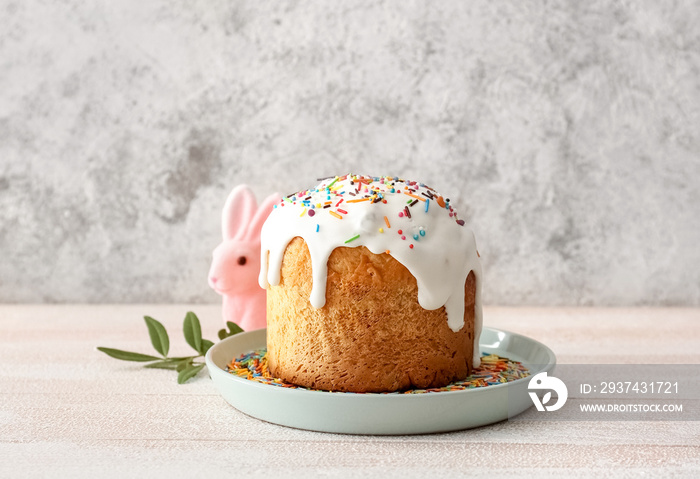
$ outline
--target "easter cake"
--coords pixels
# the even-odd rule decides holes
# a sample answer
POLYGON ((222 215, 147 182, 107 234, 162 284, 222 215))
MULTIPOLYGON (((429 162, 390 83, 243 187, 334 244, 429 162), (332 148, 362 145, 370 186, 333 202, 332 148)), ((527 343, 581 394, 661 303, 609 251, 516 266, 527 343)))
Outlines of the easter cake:
POLYGON ((480 360, 478 341, 481 328, 481 268, 474 237, 446 198, 424 184, 393 177, 345 176, 323 179, 318 186, 287 196, 276 204, 262 228, 260 285, 267 290, 267 332, 268 364, 271 373, 282 380, 308 388, 352 392, 387 392, 418 388, 441 387, 468 376, 480 360))

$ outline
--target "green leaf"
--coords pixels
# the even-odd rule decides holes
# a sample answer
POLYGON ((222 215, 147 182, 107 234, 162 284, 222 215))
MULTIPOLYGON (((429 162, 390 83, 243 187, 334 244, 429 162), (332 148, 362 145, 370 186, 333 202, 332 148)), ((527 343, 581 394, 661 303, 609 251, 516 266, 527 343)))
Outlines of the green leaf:
POLYGON ((186 357, 169 357, 165 359, 170 360, 176 362, 177 362, 185 360, 190 360, 200 356, 188 356, 186 357))
POLYGON ((212 341, 205 339, 203 339, 202 342, 202 352, 201 350, 202 355, 205 355, 207 352, 214 344, 212 341))
POLYGON ((201 364, 197 365, 191 365, 185 368, 179 372, 178 377, 178 384, 182 384, 198 374, 205 366, 205 364, 201 364))
POLYGON ((233 322, 229 321, 226 322, 230 332, 229 335, 230 336, 240 333, 245 331, 240 327, 240 326, 233 322))
MULTIPOLYGON (((176 370, 178 374, 178 383, 183 384, 196 375, 205 368, 205 363, 194 361, 204 355, 215 344, 211 341, 202 338, 201 324, 197 316, 192 312, 186 312, 183 328, 185 339, 190 346, 197 351, 197 355, 178 357, 168 357, 170 342, 168 334, 165 328, 159 321, 149 316, 144 316, 151 342, 154 348, 162 357, 155 356, 105 347, 98 347, 97 349, 115 359, 148 363, 143 366, 147 368, 176 370)), ((224 328, 218 335, 228 336, 243 331, 235 323, 227 322, 232 332, 228 333, 224 328)))
POLYGON ((151 341, 153 346, 163 357, 167 357, 169 349, 169 338, 165 327, 159 322, 153 318, 148 316, 144 316, 144 319, 147 325, 151 341))
POLYGON ((185 318, 183 328, 185 338, 187 342, 192 348, 201 353, 202 345, 202 338, 201 327, 198 317, 192 312, 188 312, 185 318))
POLYGON ((143 362, 147 362, 160 359, 159 357, 138 353, 125 351, 117 349, 102 347, 97 347, 98 350, 106 354, 111 357, 116 359, 128 361, 143 362))
POLYGON ((163 360, 159 361, 145 365, 144 368, 167 369, 174 370, 178 367, 178 362, 174 361, 170 361, 168 358, 163 360))
POLYGON ((239 326, 233 322, 227 321, 226 323, 228 327, 228 332, 225 328, 218 331, 218 336, 221 341, 226 338, 245 331, 239 326))
POLYGON ((178 362, 176 369, 179 372, 188 367, 192 365, 193 361, 194 358, 186 358, 178 362))

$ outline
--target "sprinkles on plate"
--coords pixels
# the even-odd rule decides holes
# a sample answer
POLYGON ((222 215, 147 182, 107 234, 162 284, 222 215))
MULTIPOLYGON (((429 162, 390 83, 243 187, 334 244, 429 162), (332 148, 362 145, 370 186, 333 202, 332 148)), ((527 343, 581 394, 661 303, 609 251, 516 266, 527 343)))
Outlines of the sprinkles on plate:
MULTIPOLYGON (((380 393, 383 394, 413 394, 434 393, 478 388, 507 383, 530 376, 530 372, 522 363, 492 354, 483 353, 480 367, 474 369, 472 375, 461 381, 457 381, 441 388, 415 389, 391 393, 380 393)), ((227 373, 264 384, 293 389, 307 389, 272 377, 267 367, 267 348, 262 348, 240 356, 229 363, 226 368, 227 373)), ((357 394, 355 393, 342 393, 346 394, 357 394)))

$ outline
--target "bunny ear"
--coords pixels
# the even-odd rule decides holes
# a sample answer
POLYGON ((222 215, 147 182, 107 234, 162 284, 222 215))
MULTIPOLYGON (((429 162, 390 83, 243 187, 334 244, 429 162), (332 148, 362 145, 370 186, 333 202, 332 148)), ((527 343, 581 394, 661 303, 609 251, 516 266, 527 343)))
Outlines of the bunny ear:
POLYGON ((245 239, 249 241, 259 240, 262 227, 273 208, 275 204, 281 200, 281 196, 276 193, 266 198, 261 204, 251 221, 245 235, 245 239))
POLYGON ((247 232, 247 225, 253 217, 257 207, 255 196, 247 185, 238 185, 232 191, 227 198, 222 215, 222 231, 224 240, 238 238, 242 237, 247 232))

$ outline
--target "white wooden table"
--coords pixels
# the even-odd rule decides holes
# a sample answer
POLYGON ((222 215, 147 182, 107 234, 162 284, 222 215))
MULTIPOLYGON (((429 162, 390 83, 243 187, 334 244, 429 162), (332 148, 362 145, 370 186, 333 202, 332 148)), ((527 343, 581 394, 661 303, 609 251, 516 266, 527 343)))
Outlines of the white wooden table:
MULTIPOLYGON (((244 415, 224 402, 205 373, 186 385, 177 385, 173 371, 143 369, 139 364, 116 361, 95 350, 96 345, 152 353, 143 317, 146 313, 163 322, 171 335, 171 353, 184 355, 189 350, 180 331, 185 312, 193 309, 202 320, 204 337, 214 340, 221 325, 220 307, 203 305, 55 306, 26 306, 0 305, 0 477, 224 477, 333 476, 421 477, 470 475, 487 477, 580 475, 674 477, 700 477, 700 422, 507 422, 455 433, 396 437, 349 436, 318 433, 275 426, 244 415)), ((700 363, 700 309, 550 309, 490 307, 485 310, 485 325, 521 333, 543 342, 554 350, 560 363, 700 363)))

